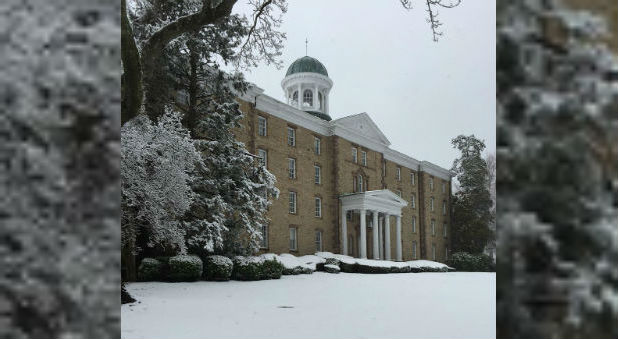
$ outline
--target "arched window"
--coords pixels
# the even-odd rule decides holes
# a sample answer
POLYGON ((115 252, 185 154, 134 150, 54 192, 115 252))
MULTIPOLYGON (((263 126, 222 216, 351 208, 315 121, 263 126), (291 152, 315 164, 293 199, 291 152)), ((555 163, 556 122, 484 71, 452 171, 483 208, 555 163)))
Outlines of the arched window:
POLYGON ((359 174, 357 177, 357 192, 363 192, 364 183, 363 182, 363 176, 359 174))
POLYGON ((294 91, 292 95, 292 102, 298 102, 298 91, 294 91))
POLYGON ((323 106, 323 97, 321 92, 318 92, 319 110, 323 110, 324 109, 323 106))
POLYGON ((304 104, 308 104, 310 107, 313 103, 313 94, 311 90, 308 89, 304 91, 303 96, 303 102, 304 104))

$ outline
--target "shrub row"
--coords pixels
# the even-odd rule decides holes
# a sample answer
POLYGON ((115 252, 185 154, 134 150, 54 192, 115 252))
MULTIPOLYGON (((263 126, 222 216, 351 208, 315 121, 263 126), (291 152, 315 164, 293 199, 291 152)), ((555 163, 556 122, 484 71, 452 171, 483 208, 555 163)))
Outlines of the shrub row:
POLYGON ((475 272, 491 272, 495 271, 495 266, 492 259, 488 256, 484 254, 478 254, 476 255, 465 252, 459 252, 452 254, 448 261, 448 265, 454 268, 458 271, 475 272))
POLYGON ((256 258, 236 257, 232 260, 226 257, 216 255, 206 256, 203 260, 196 256, 192 256, 182 255, 183 256, 148 258, 143 259, 138 269, 138 279, 141 281, 194 281, 198 280, 225 281, 232 279, 237 280, 252 280, 279 279, 284 271, 284 266, 279 262, 275 260, 259 260, 256 258))

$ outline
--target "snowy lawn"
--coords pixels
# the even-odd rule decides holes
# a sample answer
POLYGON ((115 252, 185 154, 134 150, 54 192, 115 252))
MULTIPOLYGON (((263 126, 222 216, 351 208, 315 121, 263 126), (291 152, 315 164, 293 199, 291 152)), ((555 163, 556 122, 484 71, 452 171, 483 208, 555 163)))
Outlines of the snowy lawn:
POLYGON ((122 339, 281 338, 291 339, 324 338, 495 338, 495 273, 416 273, 394 274, 332 274, 317 272, 309 275, 283 276, 280 280, 176 283, 133 283, 127 285, 128 291, 141 302, 122 305, 122 339))

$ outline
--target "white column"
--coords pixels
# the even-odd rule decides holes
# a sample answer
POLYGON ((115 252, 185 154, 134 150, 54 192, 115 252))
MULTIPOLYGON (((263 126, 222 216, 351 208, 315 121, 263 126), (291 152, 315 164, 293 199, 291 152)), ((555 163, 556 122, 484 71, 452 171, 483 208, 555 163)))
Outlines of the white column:
POLYGON ((302 110, 303 93, 302 95, 301 88, 302 90, 300 82, 298 85, 298 98, 297 103, 299 111, 301 108, 302 110))
POLYGON ((341 243, 342 245, 341 254, 346 255, 348 255, 347 233, 347 212, 346 210, 342 208, 341 223, 341 243))
POLYGON ((384 219, 385 221, 385 259, 390 261, 391 257, 390 236, 390 215, 386 214, 385 215, 384 219))
POLYGON ((397 261, 402 261, 401 234, 401 216, 397 214, 396 219, 396 257, 397 261))
POLYGON ((360 213, 360 258, 367 258, 366 241, 366 210, 361 208, 360 213))
POLYGON ((377 211, 373 211, 372 213, 373 219, 373 226, 372 230, 373 240, 373 245, 372 249, 373 253, 373 258, 375 259, 379 259, 379 242, 378 219, 378 215, 377 211))
POLYGON ((319 110, 316 108, 318 108, 317 104, 318 100, 318 90, 317 85, 314 85, 313 96, 313 109, 315 110, 319 110))

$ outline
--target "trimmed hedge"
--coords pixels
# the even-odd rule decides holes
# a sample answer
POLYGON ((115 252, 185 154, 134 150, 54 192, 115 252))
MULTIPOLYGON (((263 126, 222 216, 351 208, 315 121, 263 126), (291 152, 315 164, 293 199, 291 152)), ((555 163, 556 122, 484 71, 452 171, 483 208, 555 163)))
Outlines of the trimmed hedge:
POLYGON ((138 281, 159 281, 164 280, 164 277, 162 267, 163 266, 160 261, 153 258, 144 258, 141 262, 138 269, 138 281))
POLYGON ((284 268, 283 264, 275 259, 270 260, 266 260, 261 263, 260 268, 260 279, 280 279, 283 273, 284 268))
MULTIPOLYGON (((293 268, 284 268, 283 273, 283 275, 291 275, 308 274, 312 274, 313 270, 309 268, 300 266, 297 266, 293 268)), ((323 263, 320 269, 318 266, 319 264, 316 265, 316 270, 321 269, 319 270, 323 270, 323 263)))
POLYGON ((203 277, 205 280, 216 281, 226 281, 230 280, 232 274, 233 268, 233 264, 232 260, 226 257, 218 255, 212 255, 206 256, 203 260, 203 277))
POLYGON ((173 281, 195 281, 200 279, 202 275, 203 267, 202 261, 199 257, 191 255, 180 255, 169 258, 169 279, 173 281))
POLYGON ((488 272, 495 271, 495 267, 492 259, 488 256, 484 254, 479 254, 475 255, 465 252, 459 252, 452 254, 448 261, 448 265, 454 268, 458 271, 471 272, 488 272))
POLYGON ((233 263, 232 279, 236 280, 249 281, 260 280, 261 270, 261 262, 254 260, 241 256, 237 256, 232 259, 233 263))
POLYGON ((339 266, 332 264, 325 264, 324 267, 324 271, 328 273, 340 273, 340 269, 339 266))

